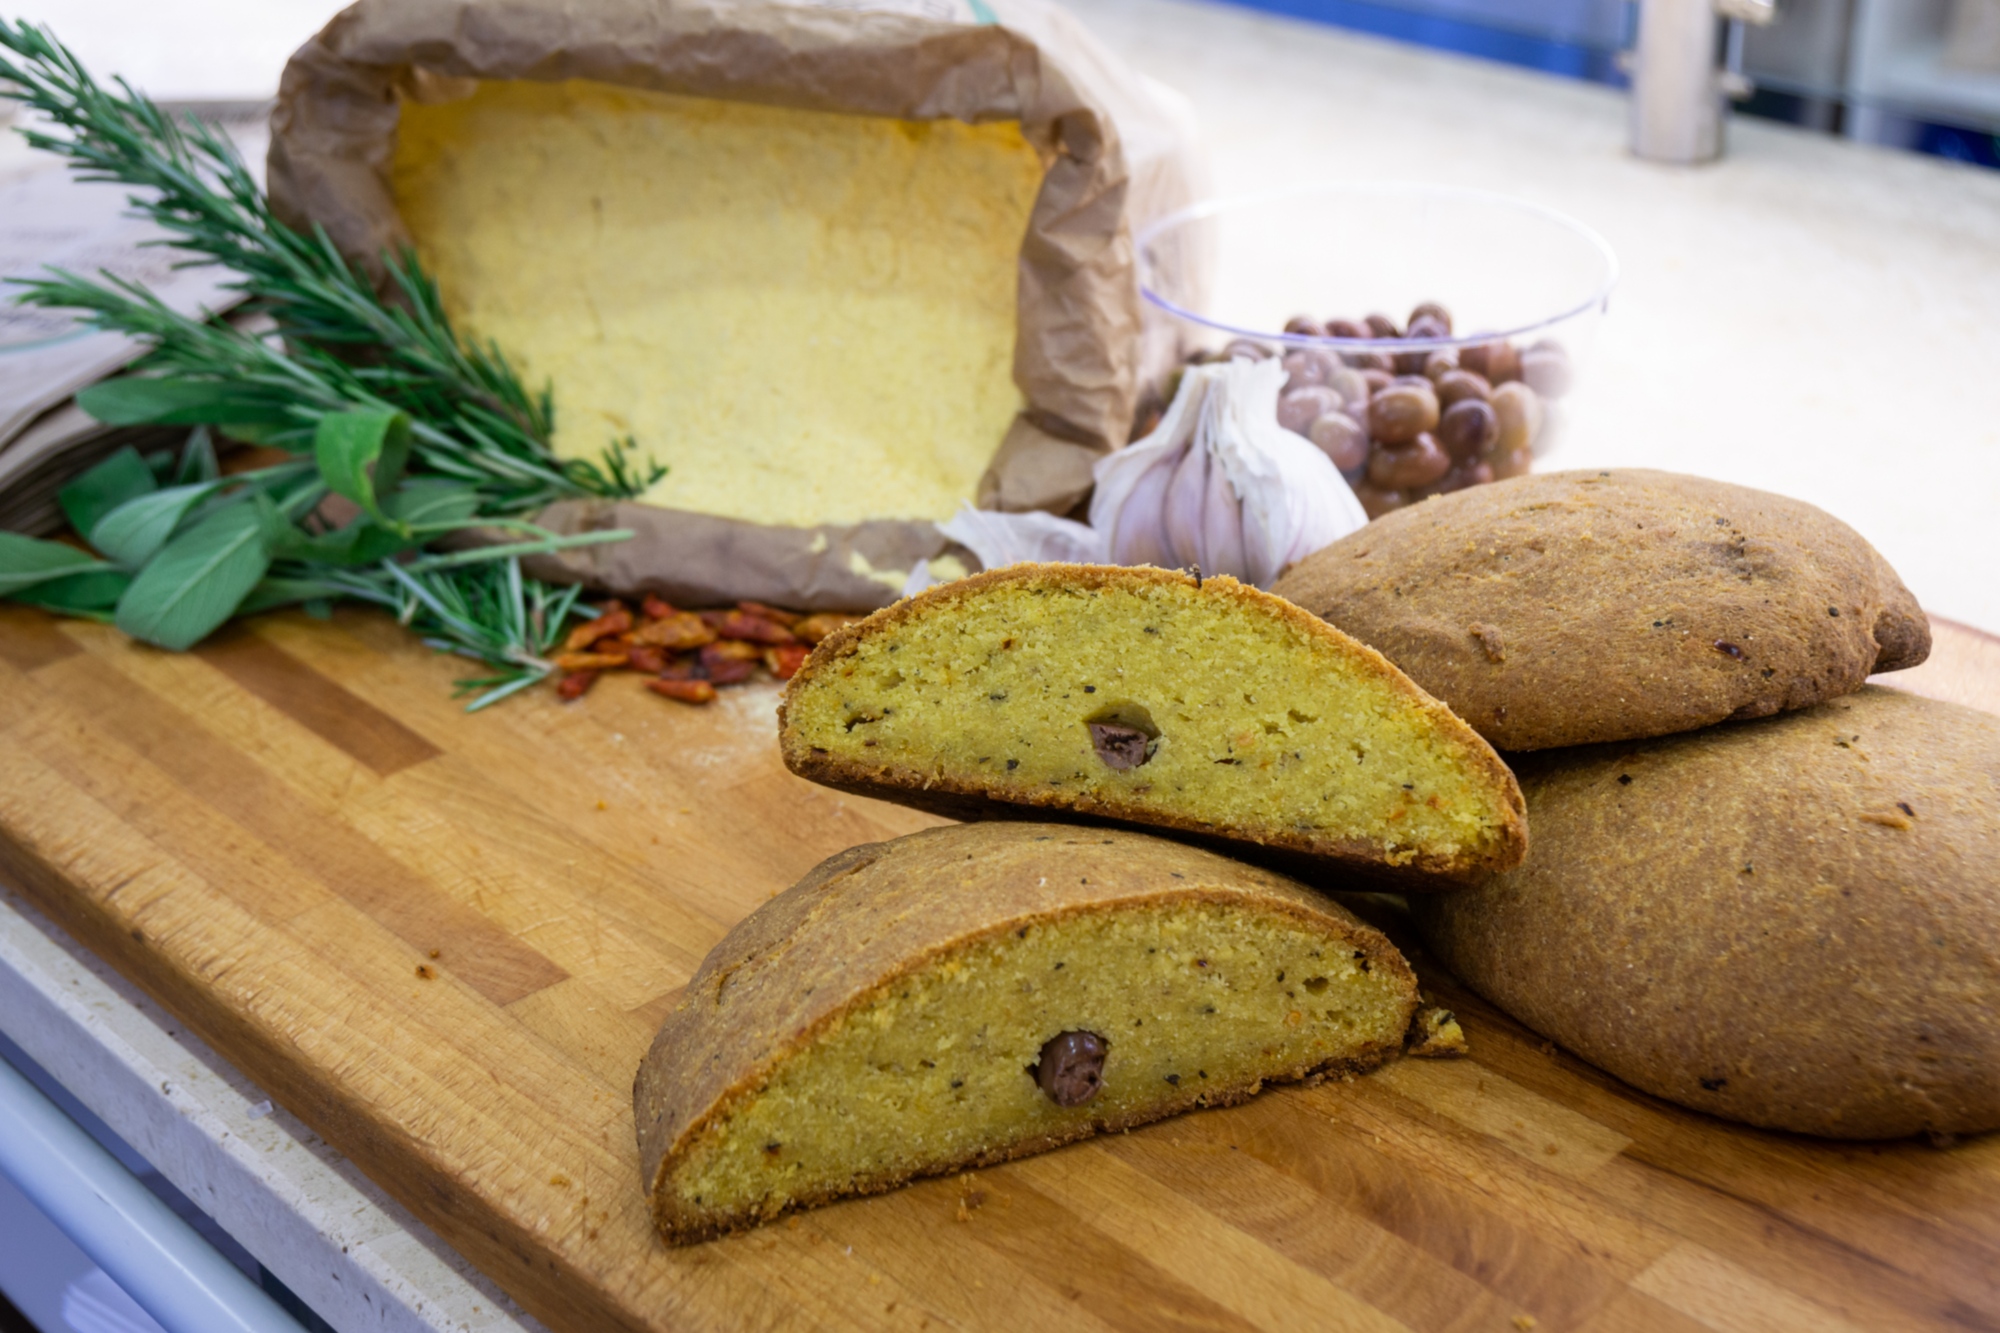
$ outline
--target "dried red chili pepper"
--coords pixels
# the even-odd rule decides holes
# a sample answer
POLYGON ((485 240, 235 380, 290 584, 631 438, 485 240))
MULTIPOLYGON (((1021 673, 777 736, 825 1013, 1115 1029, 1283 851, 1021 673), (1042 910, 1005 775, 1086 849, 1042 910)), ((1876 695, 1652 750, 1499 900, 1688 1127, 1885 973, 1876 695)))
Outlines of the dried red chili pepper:
POLYGON ((842 626, 854 622, 862 617, 843 613, 819 613, 807 617, 791 627, 796 637, 810 644, 816 644, 842 626))
POLYGON ((803 618, 800 614, 786 611, 755 601, 739 601, 736 609, 743 613, 789 629, 803 618))
POLYGON ((746 658, 728 650, 743 645, 719 643, 702 648, 700 661, 703 673, 709 680, 719 685, 737 684, 750 679, 762 657, 752 649, 753 655, 746 658))
POLYGON ((571 631, 564 643, 565 651, 575 652, 588 648, 602 638, 622 634, 632 629, 633 621, 630 612, 619 603, 613 602, 611 608, 591 621, 571 631))
POLYGON ((703 617, 721 638, 732 639, 773 646, 798 641, 791 631, 780 624, 740 611, 722 612, 718 619, 709 622, 706 612, 703 617))
POLYGON ((671 651, 697 647, 714 641, 716 632, 693 613, 674 612, 665 617, 642 626, 632 634, 634 643, 655 645, 671 651))
POLYGON ((811 651, 805 644, 777 646, 766 650, 764 654, 765 664, 779 680, 790 680, 804 663, 811 651))
POLYGON ((704 704, 712 702, 716 697, 715 687, 709 682, 701 680, 654 679, 646 682, 647 688, 661 695, 691 704, 704 704))

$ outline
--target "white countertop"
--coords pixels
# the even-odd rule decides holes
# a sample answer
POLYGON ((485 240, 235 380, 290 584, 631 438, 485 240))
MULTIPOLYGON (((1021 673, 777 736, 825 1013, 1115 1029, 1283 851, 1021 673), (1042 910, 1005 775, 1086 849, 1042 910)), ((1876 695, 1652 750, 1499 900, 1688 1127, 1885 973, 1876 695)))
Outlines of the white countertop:
POLYGON ((1619 254, 1623 277, 1580 377, 1563 443, 1539 468, 1643 465, 1696 473, 1802 497, 1850 523, 1882 550, 1931 612, 2000 631, 2000 414, 1985 402, 1986 375, 2000 373, 2000 174, 1745 118, 1731 121, 1725 158, 1706 167, 1670 168, 1638 161, 1626 152, 1625 96, 1614 90, 1221 5, 1159 0, 1071 0, 1070 6, 1125 60, 1191 98, 1207 139, 1218 193, 1230 194, 1319 179, 1418 179, 1501 191, 1565 211, 1602 233, 1619 254))
POLYGON ((340 1333, 545 1333, 541 1326, 320 1138, 146 997, 0 883, 0 1029, 340 1333))

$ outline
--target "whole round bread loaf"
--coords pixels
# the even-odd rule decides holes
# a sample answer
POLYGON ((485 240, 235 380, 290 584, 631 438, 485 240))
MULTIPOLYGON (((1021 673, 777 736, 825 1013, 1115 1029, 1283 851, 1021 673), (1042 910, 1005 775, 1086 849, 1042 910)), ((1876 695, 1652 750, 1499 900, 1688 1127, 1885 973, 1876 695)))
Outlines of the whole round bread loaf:
POLYGON ((1845 1139, 2000 1129, 2000 717, 1873 686, 1805 711, 1658 740, 1527 756, 1518 765, 1536 841, 1527 863, 1478 890, 1411 900, 1429 945, 1466 983, 1535 1030, 1636 1087, 1691 1108, 1751 1124, 1845 1139))
POLYGON ((1541 474, 1467 489, 1392 512, 1297 564, 1272 590, 1375 648, 1500 749, 1517 751, 1660 735, 1812 705, 1858 689, 1870 674, 1917 665, 1929 654, 1929 622, 1888 563, 1851 528, 1809 504, 1770 493, 1674 473, 1628 469, 1541 474))
POLYGON ((633 1096, 644 1177, 656 1225, 671 1242, 695 1241, 840 1196, 886 1190, 914 1177, 1007 1159, 1201 1106, 1241 1102, 1266 1082, 1369 1069, 1400 1049, 1418 999, 1413 974, 1393 944, 1341 907, 1277 875, 1169 841, 1118 830, 1013 822, 940 828, 839 853, 745 919, 709 953, 639 1069, 633 1096))

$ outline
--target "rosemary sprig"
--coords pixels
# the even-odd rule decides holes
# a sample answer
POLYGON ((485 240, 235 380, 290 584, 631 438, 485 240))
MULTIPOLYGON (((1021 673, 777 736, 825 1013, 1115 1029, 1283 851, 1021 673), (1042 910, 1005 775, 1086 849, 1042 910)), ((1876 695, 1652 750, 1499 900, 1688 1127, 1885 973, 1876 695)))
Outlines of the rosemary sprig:
MULTIPOLYGON (((21 131, 31 146, 66 158, 79 178, 133 186, 130 205, 167 233, 162 243, 187 254, 190 264, 220 264, 239 276, 230 285, 246 294, 250 311, 268 315, 297 362, 292 379, 310 381, 307 413, 326 403, 395 406, 419 424, 420 448, 453 455, 460 476, 472 454, 489 470, 537 480, 505 498, 520 509, 566 495, 629 497, 664 475, 656 464, 633 468, 628 439, 608 445, 599 461, 558 460, 550 447, 555 410, 548 390, 531 395, 496 345, 471 343, 454 332, 435 286, 411 254, 383 256, 384 277, 399 300, 385 302, 317 227, 308 237, 279 221, 229 138, 192 118, 178 122, 118 78, 116 92, 105 88, 45 29, 0 18, 0 79, 15 85, 4 94, 45 115, 63 134, 25 126, 21 131), (367 363, 342 370, 341 352, 367 363)), ((22 303, 85 310, 92 325, 149 339, 156 349, 138 369, 205 381, 229 381, 244 358, 190 332, 200 326, 114 285, 60 273, 20 283, 22 303)))
POLYGON ((457 681, 460 694, 475 693, 467 711, 478 711, 542 680, 557 669, 547 657, 566 634, 571 617, 595 614, 579 604, 580 586, 558 588, 521 575, 518 554, 470 566, 445 569, 412 568, 388 559, 369 569, 344 571, 307 567, 273 567, 273 592, 287 600, 309 602, 343 596, 382 607, 422 636, 430 647, 468 657, 498 668, 493 674, 457 681))
MULTIPOLYGON (((139 381, 115 381, 133 396, 130 407, 102 391, 87 391, 82 402, 118 425, 158 421, 167 398, 156 390, 208 385, 213 392, 179 396, 183 423, 199 415, 236 436, 298 452, 310 451, 319 424, 327 415, 355 408, 406 410, 413 393, 397 382, 406 377, 389 368, 355 364, 308 344, 284 345, 275 331, 256 332, 231 323, 193 318, 176 312, 144 288, 108 274, 96 281, 60 272, 26 285, 24 301, 82 311, 87 323, 147 340, 153 347, 138 367, 153 374, 139 381)), ((577 494, 637 494, 658 477, 633 471, 621 450, 607 450, 608 477, 592 472, 594 491, 578 483, 577 462, 557 463, 551 454, 509 447, 505 428, 467 412, 452 423, 435 412, 410 414, 413 445, 423 471, 479 486, 484 509, 498 513, 524 513, 577 494)))
POLYGON ((179 458, 122 451, 73 481, 61 495, 66 514, 96 552, 0 533, 0 595, 103 621, 167 648, 187 648, 232 616, 302 602, 311 608, 341 597, 385 607, 433 646, 490 664, 495 674, 460 683, 478 709, 531 685, 554 669, 547 656, 579 609, 580 588, 555 588, 522 575, 521 556, 628 537, 624 531, 557 536, 525 520, 535 508, 569 495, 636 496, 665 471, 632 462, 632 440, 614 442, 597 462, 557 459, 551 443, 555 408, 548 390, 530 394, 497 346, 463 340, 452 327, 435 286, 410 253, 382 256, 383 294, 316 229, 309 237, 278 220, 230 141, 202 123, 172 119, 121 80, 107 90, 46 30, 0 18, 0 92, 42 113, 61 133, 24 127, 30 146, 65 157, 79 178, 130 185, 132 209, 156 223, 187 264, 221 264, 257 320, 227 323, 181 315, 133 282, 59 272, 18 284, 18 301, 80 311, 88 325, 140 338, 150 347, 131 375, 84 391, 79 403, 110 424, 185 424, 197 427, 179 458), (209 430, 302 455, 294 461, 226 478, 220 474, 209 430), (500 529, 523 539, 449 554, 424 554, 425 543, 465 528, 500 529), (334 498, 361 512, 345 522, 327 517, 334 498))

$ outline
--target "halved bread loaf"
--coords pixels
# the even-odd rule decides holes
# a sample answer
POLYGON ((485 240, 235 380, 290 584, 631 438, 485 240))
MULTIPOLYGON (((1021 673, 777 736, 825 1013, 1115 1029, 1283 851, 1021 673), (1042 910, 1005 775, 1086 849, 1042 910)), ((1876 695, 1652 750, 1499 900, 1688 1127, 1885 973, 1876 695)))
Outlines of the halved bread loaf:
POLYGON ((1519 760, 1537 843, 1528 864, 1473 891, 1412 900, 1428 943, 1467 983, 1531 1028, 1642 1090, 1703 1112, 1773 1128, 1848 1139, 2000 1129, 2000 717, 1874 686, 1850 696, 1775 718, 1644 742, 1552 751, 1519 760))
POLYGON ((1206 579, 1156 569, 1046 564, 1009 567, 942 586, 879 612, 825 639, 788 687, 780 712, 782 753, 791 770, 820 783, 960 817, 1087 816, 1134 822, 1225 841, 1231 854, 1334 861, 1421 878, 1469 881, 1519 863, 1527 842, 1518 787, 1491 747, 1376 652, 1284 601, 1228 578, 1206 579))
POLYGON ((696 1241, 839 1197, 886 1190, 915 1177, 1004 1160, 1201 1106, 1240 1102, 1268 1082, 1370 1068, 1398 1051, 1418 1001, 1413 973, 1388 939, 1335 904, 1277 875, 1140 833, 1009 822, 940 828, 839 853, 740 923, 708 955, 641 1066, 633 1095, 644 1177, 657 1227, 673 1243, 696 1241))

